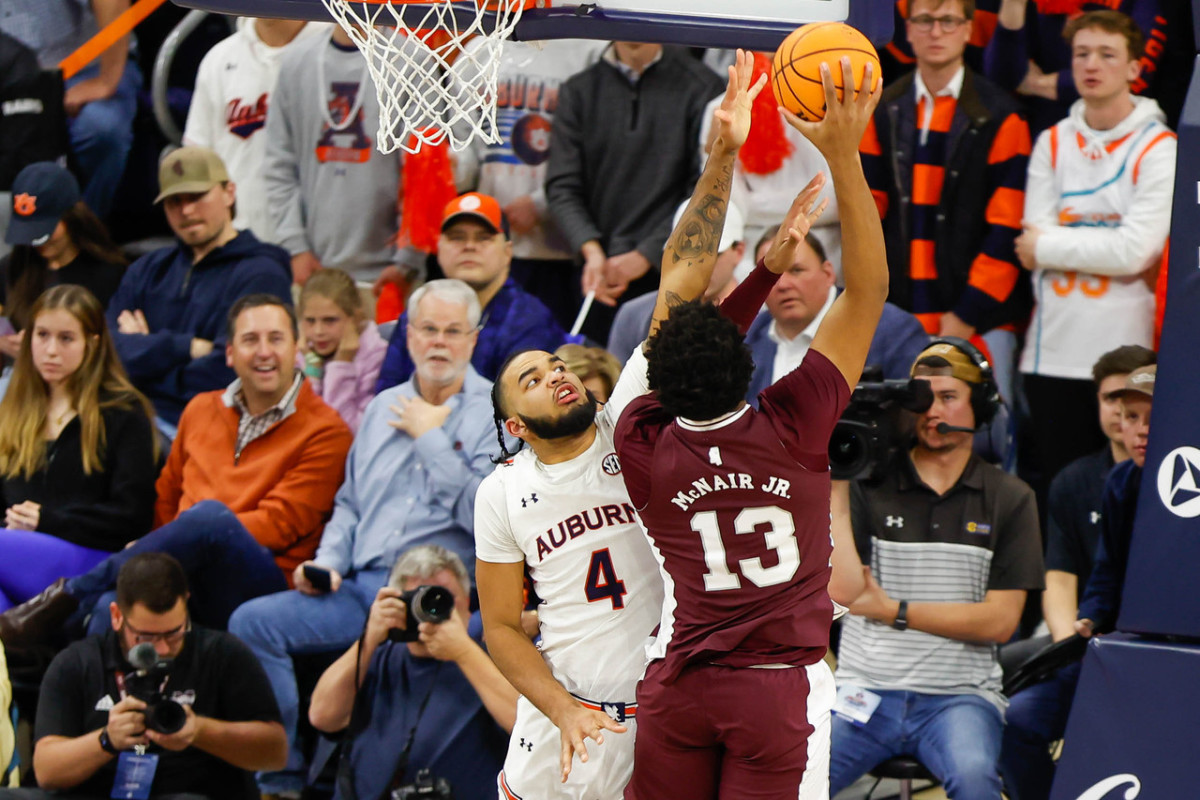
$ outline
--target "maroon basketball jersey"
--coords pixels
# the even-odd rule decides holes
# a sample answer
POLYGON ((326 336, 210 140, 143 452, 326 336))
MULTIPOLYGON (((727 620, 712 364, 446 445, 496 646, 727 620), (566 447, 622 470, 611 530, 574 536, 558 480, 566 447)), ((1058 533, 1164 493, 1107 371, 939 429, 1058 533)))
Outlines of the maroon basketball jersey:
POLYGON ((672 681, 688 663, 703 661, 738 667, 771 664, 806 665, 821 659, 827 648, 833 607, 827 589, 830 576, 830 480, 827 451, 830 433, 848 402, 850 391, 840 371, 820 353, 811 349, 800 366, 760 394, 760 411, 748 406, 718 421, 701 424, 668 417, 653 394, 636 399, 622 414, 616 430, 616 444, 630 498, 638 509, 661 565, 666 591, 658 637, 649 655, 667 659, 665 681, 672 681))

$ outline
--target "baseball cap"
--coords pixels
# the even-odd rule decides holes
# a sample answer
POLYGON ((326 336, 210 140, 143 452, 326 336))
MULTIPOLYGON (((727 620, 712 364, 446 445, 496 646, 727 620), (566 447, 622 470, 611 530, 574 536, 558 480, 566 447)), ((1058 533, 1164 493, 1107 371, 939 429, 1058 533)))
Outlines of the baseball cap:
POLYGON ((1156 379, 1157 364, 1138 367, 1126 377, 1125 387, 1112 393, 1112 397, 1123 397, 1129 394, 1138 393, 1152 398, 1156 379))
POLYGON ((913 366, 910 371, 910 376, 914 376, 919 366, 930 366, 938 368, 949 367, 951 376, 959 379, 970 384, 983 384, 983 375, 980 368, 971 357, 954 345, 942 341, 929 346, 922 351, 914 362, 913 366), (921 364, 927 359, 940 359, 945 364, 921 364))
POLYGON ((81 200, 81 192, 78 182, 69 171, 52 162, 37 162, 27 166, 18 173, 11 186, 12 200, 12 216, 5 238, 7 244, 37 246, 45 243, 64 214, 81 200))
POLYGON ((493 233, 503 232, 507 238, 509 232, 507 220, 497 200, 491 196, 475 192, 471 192, 459 196, 450 201, 444 208, 441 230, 445 231, 452 224, 463 219, 472 219, 489 227, 493 233))
POLYGON ((199 194, 207 192, 214 186, 230 180, 224 163, 216 153, 206 148, 191 146, 177 148, 163 159, 159 168, 160 194, 154 199, 156 204, 163 201, 166 197, 179 194, 199 194))
MULTIPOLYGON (((744 240, 745 232, 744 219, 738 207, 733 203, 727 203, 725 222, 718 248, 718 253, 726 251, 736 243, 744 240)), ((674 216, 672 226, 673 228, 677 226, 691 200, 683 202, 677 209, 674 216)))

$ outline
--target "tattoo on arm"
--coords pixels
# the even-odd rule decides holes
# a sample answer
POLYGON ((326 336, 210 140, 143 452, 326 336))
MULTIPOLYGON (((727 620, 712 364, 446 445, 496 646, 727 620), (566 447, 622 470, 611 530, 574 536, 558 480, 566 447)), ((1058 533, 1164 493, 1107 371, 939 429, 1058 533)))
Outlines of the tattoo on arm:
POLYGON ((668 307, 671 308, 683 305, 687 302, 684 298, 677 293, 669 290, 664 293, 664 298, 668 307))
POLYGON ((672 235, 670 246, 673 263, 686 259, 700 258, 708 254, 715 257, 720 232, 723 227, 727 210, 727 201, 724 197, 714 194, 708 194, 698 200, 694 206, 686 211, 672 235))

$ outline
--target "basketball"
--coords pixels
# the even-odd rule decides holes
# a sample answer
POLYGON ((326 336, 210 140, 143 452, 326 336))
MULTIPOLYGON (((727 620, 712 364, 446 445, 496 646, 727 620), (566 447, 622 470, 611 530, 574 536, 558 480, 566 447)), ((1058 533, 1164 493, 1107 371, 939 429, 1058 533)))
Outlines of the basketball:
POLYGON ((821 63, 828 63, 839 100, 842 96, 843 73, 839 62, 844 55, 850 57, 854 86, 860 86, 867 63, 871 64, 877 80, 881 75, 879 56, 871 43, 858 29, 840 22, 818 22, 804 25, 789 34, 775 53, 771 77, 772 88, 778 104, 808 121, 818 121, 825 116, 825 98, 819 69, 821 63))

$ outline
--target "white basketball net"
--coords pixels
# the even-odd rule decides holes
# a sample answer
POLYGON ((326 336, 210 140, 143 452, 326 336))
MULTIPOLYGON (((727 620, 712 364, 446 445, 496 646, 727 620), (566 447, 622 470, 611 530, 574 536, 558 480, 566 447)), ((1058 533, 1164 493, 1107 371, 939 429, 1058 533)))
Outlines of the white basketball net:
POLYGON ((450 0, 426 0, 407 4, 353 0, 321 0, 363 54, 377 93, 379 107, 378 150, 387 154, 399 148, 414 154, 424 144, 436 145, 448 139, 452 150, 462 150, 478 137, 491 144, 501 141, 496 126, 496 87, 502 46, 520 19, 525 3, 521 0, 471 0, 455 3, 450 0), (485 5, 495 24, 483 27, 485 5), (479 43, 464 50, 467 40, 477 38, 479 43))

